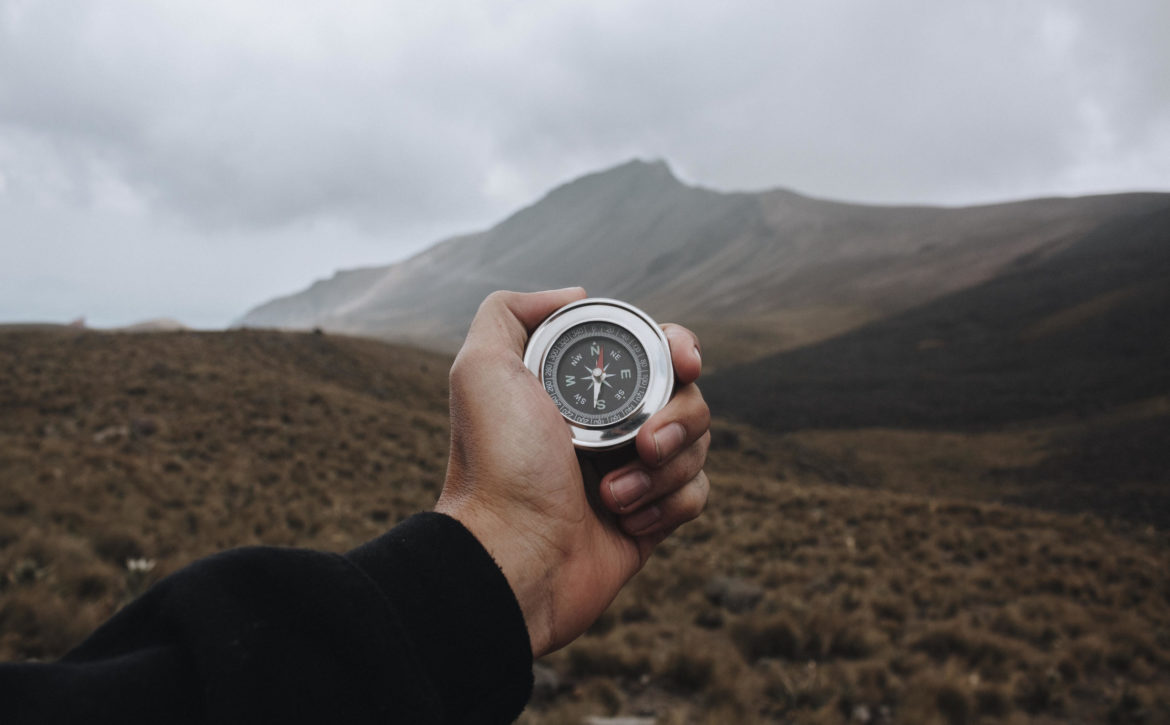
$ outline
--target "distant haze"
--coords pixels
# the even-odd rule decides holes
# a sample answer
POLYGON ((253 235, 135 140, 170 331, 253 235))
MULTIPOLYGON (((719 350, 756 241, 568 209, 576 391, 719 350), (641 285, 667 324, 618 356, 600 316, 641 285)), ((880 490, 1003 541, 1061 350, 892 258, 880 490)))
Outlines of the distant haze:
POLYGON ((299 289, 332 270, 393 262, 453 233, 484 229, 568 179, 633 158, 666 158, 682 180, 723 191, 787 187, 813 196, 864 202, 962 204, 1042 196, 1170 188, 1170 4, 1163 1, 1018 3, 830 2, 801 6, 760 1, 708 4, 597 2, 572 4, 221 2, 0 2, 0 320, 67 320, 84 315, 97 326, 168 316, 193 326, 220 326, 262 300, 299 289))

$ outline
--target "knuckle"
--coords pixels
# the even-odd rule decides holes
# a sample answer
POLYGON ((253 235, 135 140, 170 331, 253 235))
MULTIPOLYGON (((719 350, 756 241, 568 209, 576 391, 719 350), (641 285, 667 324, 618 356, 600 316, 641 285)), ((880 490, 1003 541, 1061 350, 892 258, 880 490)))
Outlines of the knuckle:
POLYGON ((706 430, 702 436, 696 441, 697 445, 702 457, 705 459, 710 447, 711 438, 711 434, 709 430, 706 430))
POLYGON ((460 387, 466 382, 471 370, 475 368, 474 358, 476 354, 474 349, 465 346, 460 351, 452 365, 449 372, 449 383, 452 388, 460 387))
POLYGON ((695 519, 705 510, 709 496, 709 483, 705 474, 701 471, 684 489, 680 497, 679 514, 680 518, 687 521, 695 519))
POLYGON ((487 295, 479 306, 472 324, 474 327, 477 320, 482 322, 497 315, 499 311, 507 308, 508 297, 511 293, 505 291, 497 290, 487 295))
POLYGON ((692 383, 679 391, 681 407, 680 412, 692 437, 697 438, 709 427, 711 418, 710 409, 697 386, 692 383))
POLYGON ((506 304, 506 303, 513 293, 503 290, 496 290, 486 296, 481 306, 498 306, 506 304))
POLYGON ((697 474, 701 472, 704 465, 706 454, 695 442, 687 447, 684 451, 674 457, 664 468, 659 470, 655 486, 664 494, 681 489, 691 483, 697 474))
POLYGON ((449 387, 453 389, 459 387, 462 383, 465 376, 463 361, 464 357, 462 350, 453 363, 449 371, 448 377, 449 387))
POLYGON ((669 325, 671 330, 666 331, 669 337, 677 339, 683 344, 689 344, 695 346, 701 351, 702 350, 701 343, 697 335, 687 327, 673 323, 669 325))
POLYGON ((479 308, 481 311, 486 310, 496 311, 509 309, 511 303, 515 301, 519 294, 515 292, 507 290, 496 290, 487 295, 479 308))
POLYGON ((679 389, 678 394, 690 404, 695 406, 708 407, 700 389, 696 383, 692 382, 679 389))
POLYGON ((705 432, 710 427, 711 415, 710 408, 702 398, 700 393, 699 398, 701 406, 699 417, 705 432))
POLYGON ((692 382, 691 387, 693 387, 693 394, 702 405, 709 413, 709 409, 704 396, 702 392, 700 387, 696 384, 692 382))
POLYGON ((710 497, 710 480, 704 471, 700 471, 696 479, 696 499, 698 503, 698 510, 696 514, 700 513, 705 509, 710 497))
POLYGON ((506 369, 511 357, 496 349, 480 344, 469 342, 463 346, 452 365, 449 372, 449 384, 452 390, 465 390, 481 382, 486 372, 506 369))
POLYGON ((707 453, 709 442, 709 435, 705 434, 691 445, 688 466, 686 473, 686 481, 689 482, 702 472, 706 461, 707 453))

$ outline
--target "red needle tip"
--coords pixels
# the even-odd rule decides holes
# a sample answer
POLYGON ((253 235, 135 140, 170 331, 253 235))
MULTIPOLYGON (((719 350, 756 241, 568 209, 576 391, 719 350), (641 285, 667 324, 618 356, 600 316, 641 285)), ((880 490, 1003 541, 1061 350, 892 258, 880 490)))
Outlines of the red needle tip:
POLYGON ((597 368, 599 369, 602 367, 604 347, 600 345, 599 350, 599 354, 597 362, 597 368))

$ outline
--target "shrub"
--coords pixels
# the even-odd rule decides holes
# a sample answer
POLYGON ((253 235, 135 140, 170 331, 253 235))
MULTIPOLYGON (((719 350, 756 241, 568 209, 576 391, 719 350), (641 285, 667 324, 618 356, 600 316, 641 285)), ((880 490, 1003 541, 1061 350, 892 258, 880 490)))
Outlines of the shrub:
POLYGON ((1112 725, 1137 725, 1152 722, 1151 715, 1151 710, 1148 703, 1142 693, 1126 686, 1111 704, 1107 714, 1108 720, 1112 725))
POLYGON ((695 615, 694 622, 697 626, 710 630, 720 629, 724 623, 724 619, 722 614, 719 610, 712 608, 708 608, 699 611, 699 613, 695 615))
POLYGON ((636 678, 650 671, 650 662, 646 654, 620 650, 618 646, 607 642, 587 639, 574 643, 569 649, 568 655, 570 672, 573 676, 581 678, 597 676, 636 678))
POLYGON ((1012 709, 1011 699, 1005 691, 998 687, 984 687, 975 692, 975 708, 978 715, 996 718, 1002 718, 1008 715, 1012 709))
POLYGON ((749 619, 739 623, 732 630, 732 638, 746 660, 750 662, 767 657, 790 659, 800 658, 802 654, 801 642, 797 630, 785 616, 770 617, 749 619))
POLYGON ((715 669, 715 664, 713 658, 707 655, 694 653, 686 651, 679 651, 671 655, 660 674, 667 688, 682 694, 692 694, 702 691, 711 683, 715 669))
POLYGON ((1053 690, 1053 684, 1050 679, 1033 673, 1022 677, 1018 680, 1014 689, 1014 700, 1019 707, 1030 714, 1036 715, 1050 709, 1055 703, 1055 694, 1053 690))
POLYGON ((975 630, 966 630, 957 625, 948 625, 929 630, 910 644, 912 649, 926 653, 939 662, 945 661, 948 657, 957 657, 965 661, 970 667, 979 668, 981 672, 998 680, 1004 679, 1005 666, 1016 659, 1021 659, 1016 649, 1008 642, 992 635, 975 630))
POLYGON ((620 617, 623 623, 630 623, 646 621, 651 618, 651 613, 648 608, 641 604, 636 603, 627 607, 622 610, 620 617))
POLYGON ((908 608, 906 604, 903 600, 894 598, 884 598, 876 600, 871 603, 871 608, 877 618, 888 620, 892 622, 900 624, 906 621, 908 614, 908 608))
POLYGON ((831 635, 828 648, 828 654, 833 657, 840 657, 846 659, 859 659, 869 656, 879 648, 884 641, 884 637, 879 631, 871 629, 857 623, 847 625, 831 635))
POLYGON ((93 538, 93 550, 103 559, 117 566, 123 566, 126 560, 143 557, 143 550, 140 543, 136 537, 127 533, 117 531, 101 532, 93 538))
POLYGON ((20 657, 42 659, 58 655, 79 643, 95 624, 94 618, 78 612, 75 607, 67 606, 57 597, 49 593, 41 586, 7 594, 0 602, 0 633, 4 633, 4 638, 15 641, 15 649, 20 657))
POLYGON ((972 707, 967 693, 957 686, 951 683, 945 683, 939 686, 935 697, 935 701, 939 711, 947 720, 950 725, 964 725, 970 721, 972 716, 972 707))

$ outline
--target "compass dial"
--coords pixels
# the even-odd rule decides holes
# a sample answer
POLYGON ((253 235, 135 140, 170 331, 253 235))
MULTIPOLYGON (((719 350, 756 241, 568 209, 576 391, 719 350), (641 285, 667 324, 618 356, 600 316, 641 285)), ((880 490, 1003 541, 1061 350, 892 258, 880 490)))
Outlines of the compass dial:
POLYGON ((632 333, 619 325, 601 321, 591 321, 576 325, 559 336, 550 348, 543 367, 543 384, 565 418, 579 425, 594 427, 611 426, 630 416, 643 401, 649 382, 649 361, 642 345, 632 333))
POLYGON ((524 364, 539 380, 570 428, 574 445, 579 449, 589 451, 609 450, 632 443, 642 425, 668 402, 673 391, 674 381, 669 344, 661 328, 645 313, 630 304, 613 299, 589 298, 568 304, 553 313, 533 331, 525 351, 524 364))

